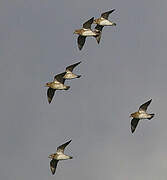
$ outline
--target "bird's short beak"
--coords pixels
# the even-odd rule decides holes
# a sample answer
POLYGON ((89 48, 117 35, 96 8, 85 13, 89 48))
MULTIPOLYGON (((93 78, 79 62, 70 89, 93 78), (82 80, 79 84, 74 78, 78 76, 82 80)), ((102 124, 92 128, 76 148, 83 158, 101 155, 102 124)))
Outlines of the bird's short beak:
POLYGON ((49 154, 48 158, 52 158, 51 154, 50 156, 49 154))
POLYGON ((76 30, 72 33, 74 34, 78 34, 78 30, 76 30))

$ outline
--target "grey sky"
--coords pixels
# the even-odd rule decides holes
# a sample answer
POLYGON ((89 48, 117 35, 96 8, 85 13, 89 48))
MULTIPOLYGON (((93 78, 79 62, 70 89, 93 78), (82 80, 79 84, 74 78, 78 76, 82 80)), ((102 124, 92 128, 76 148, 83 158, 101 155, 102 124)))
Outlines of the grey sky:
POLYGON ((0 112, 1 116, 0 123, 0 179, 7 180, 28 180, 33 179, 37 180, 56 179, 63 180, 86 179, 90 180, 94 179, 99 180, 105 179, 118 180, 166 180, 166 171, 167 167, 166 152, 167 147, 166 138, 166 132, 167 120, 165 115, 167 102, 167 85, 166 81, 167 73, 167 64, 166 55, 167 49, 166 0, 111 0, 86 0, 82 1, 74 0, 47 0, 1 0, 0 5, 0 93, 0 112), (92 17, 97 17, 103 12, 116 7, 116 11, 109 17, 117 23, 117 27, 108 27, 104 28, 100 45, 97 44, 94 38, 88 38, 82 51, 78 50, 76 42, 77 36, 73 35, 74 30, 81 27, 83 22, 92 17), (57 92, 51 104, 47 103, 45 83, 53 79, 54 75, 63 71, 65 67, 81 60, 82 62, 75 70, 82 78, 65 82, 72 87, 67 91, 57 92), (157 115, 150 121, 141 122, 133 135, 131 134, 129 114, 137 109, 140 104, 150 99, 154 99, 147 110, 157 115), (59 163, 56 175, 52 176, 49 167, 48 155, 56 150, 57 146, 69 139, 73 140, 66 150, 66 154, 73 155, 75 159, 59 163))

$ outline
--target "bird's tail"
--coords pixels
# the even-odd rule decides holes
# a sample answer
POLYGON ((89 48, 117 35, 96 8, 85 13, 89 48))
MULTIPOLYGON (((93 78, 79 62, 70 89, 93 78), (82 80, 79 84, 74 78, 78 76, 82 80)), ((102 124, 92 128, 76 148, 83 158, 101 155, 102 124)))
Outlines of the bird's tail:
POLYGON ((64 90, 68 90, 70 87, 71 86, 66 86, 66 89, 64 90))
POLYGON ((77 78, 80 78, 81 76, 82 75, 78 75, 77 78))
POLYGON ((116 23, 113 23, 112 26, 116 26, 116 23))
POLYGON ((150 113, 151 117, 147 119, 151 120, 154 116, 156 114, 151 114, 150 113))

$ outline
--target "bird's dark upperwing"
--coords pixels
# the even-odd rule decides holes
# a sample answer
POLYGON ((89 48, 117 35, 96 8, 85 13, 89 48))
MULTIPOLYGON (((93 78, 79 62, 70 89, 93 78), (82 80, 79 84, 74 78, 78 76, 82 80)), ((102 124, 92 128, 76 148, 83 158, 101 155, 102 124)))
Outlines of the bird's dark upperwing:
POLYGON ((100 42, 101 37, 102 33, 102 30, 104 26, 99 25, 97 24, 95 28, 95 32, 96 32, 100 33, 96 36, 95 37, 97 41, 98 45, 100 42))
POLYGON ((111 13, 115 11, 115 9, 112 9, 112 10, 102 13, 101 16, 102 17, 106 19, 108 19, 108 18, 111 13))
POLYGON ((131 121, 131 132, 133 133, 135 130, 138 124, 139 120, 140 119, 133 118, 131 121))
POLYGON ((85 43, 86 37, 84 36, 79 35, 78 38, 77 43, 78 41, 78 47, 80 51, 83 47, 85 43))
POLYGON ((87 21, 83 24, 83 28, 88 29, 92 28, 91 27, 92 22, 93 24, 94 17, 93 17, 87 21))
POLYGON ((67 67, 66 70, 68 70, 72 72, 75 67, 81 63, 81 61, 79 62, 74 64, 67 67))
POLYGON ((47 96, 49 104, 50 104, 52 100, 56 90, 51 88, 48 88, 47 92, 47 96))
POLYGON ((101 32, 102 32, 102 30, 104 26, 100 25, 97 24, 95 28, 95 30, 97 30, 101 32))
POLYGON ((55 174, 56 169, 58 161, 59 160, 52 159, 50 162, 50 168, 53 175, 55 174))
POLYGON ((66 73, 67 72, 63 72, 63 73, 58 74, 54 77, 54 81, 55 80, 63 84, 64 84, 65 80, 64 78, 63 78, 66 73))
POLYGON ((65 147, 73 140, 71 140, 61 145, 57 148, 57 151, 62 152, 64 152, 65 147))
POLYGON ((139 111, 144 111, 145 113, 147 109, 152 100, 152 99, 143 104, 139 107, 139 111))

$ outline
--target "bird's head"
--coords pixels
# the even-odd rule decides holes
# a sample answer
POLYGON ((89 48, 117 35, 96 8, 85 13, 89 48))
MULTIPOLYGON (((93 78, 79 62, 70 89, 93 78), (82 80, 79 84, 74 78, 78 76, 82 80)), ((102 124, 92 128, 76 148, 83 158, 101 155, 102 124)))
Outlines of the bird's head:
POLYGON ((129 118, 130 117, 134 118, 136 114, 137 113, 134 113, 130 114, 129 118))
POLYGON ((97 24, 98 23, 98 19, 94 19, 93 22, 93 24, 97 24))
POLYGON ((76 29, 78 30, 75 30, 73 34, 80 34, 80 29, 76 29))
POLYGON ((48 156, 48 158, 53 159, 55 154, 52 154, 48 156))
POLYGON ((51 83, 49 82, 45 84, 45 87, 50 87, 51 83))
POLYGON ((112 26, 116 26, 116 23, 113 23, 112 26))

